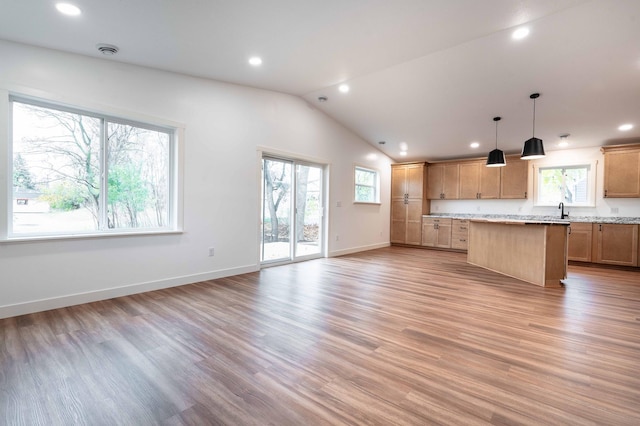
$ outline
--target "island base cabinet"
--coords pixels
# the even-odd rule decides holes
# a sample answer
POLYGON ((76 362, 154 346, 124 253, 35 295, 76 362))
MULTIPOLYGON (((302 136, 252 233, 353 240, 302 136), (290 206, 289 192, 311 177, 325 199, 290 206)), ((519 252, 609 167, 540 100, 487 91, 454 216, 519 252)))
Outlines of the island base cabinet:
POLYGON ((638 266, 638 224, 593 224, 593 233, 592 262, 597 263, 626 266, 638 266))
POLYGON ((547 287, 560 287, 567 274, 567 247, 568 231, 566 225, 524 224, 518 223, 484 221, 470 220, 468 263, 478 266, 540 286, 547 287))

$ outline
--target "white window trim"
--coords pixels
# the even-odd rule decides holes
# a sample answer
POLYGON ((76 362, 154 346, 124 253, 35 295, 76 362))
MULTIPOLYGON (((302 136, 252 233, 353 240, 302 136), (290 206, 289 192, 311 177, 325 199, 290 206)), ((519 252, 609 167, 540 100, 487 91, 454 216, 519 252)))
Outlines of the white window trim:
POLYGON ((588 176, 588 184, 587 196, 588 198, 586 203, 577 203, 565 204, 566 207, 596 207, 596 201, 597 163, 595 159, 594 161, 568 163, 564 162, 560 164, 544 164, 540 165, 536 164, 533 165, 534 171, 534 181, 533 185, 534 199, 534 206, 539 207, 548 207, 552 206, 557 207, 557 204, 539 203, 539 177, 540 169, 576 168, 577 167, 589 167, 588 176))
POLYGON ((380 196, 380 173, 378 169, 367 166, 363 166, 358 164, 354 164, 353 173, 352 175, 353 179, 353 183, 352 187, 353 191, 353 203, 358 204, 381 205, 380 196), (375 173, 376 182, 374 187, 375 191, 375 201, 361 201, 355 199, 355 189, 357 184, 355 178, 355 174, 358 169, 375 173))
POLYGON ((7 208, 0 208, 0 244, 4 243, 86 238, 121 237, 178 234, 183 233, 183 213, 184 197, 183 193, 184 125, 179 123, 125 111, 110 111, 106 109, 86 108, 79 102, 75 105, 57 100, 55 96, 51 96, 51 100, 19 92, 0 90, 0 129, 6 129, 4 138, 0 137, 0 164, 5 164, 6 176, 0 176, 0 181, 6 177, 6 185, 0 185, 0 199, 6 199, 7 208), (101 118, 115 123, 130 124, 147 129, 168 132, 170 136, 170 183, 168 225, 162 228, 119 229, 115 230, 109 229, 95 231, 64 233, 12 234, 13 192, 11 176, 13 172, 13 147, 12 110, 10 106, 13 101, 101 118))

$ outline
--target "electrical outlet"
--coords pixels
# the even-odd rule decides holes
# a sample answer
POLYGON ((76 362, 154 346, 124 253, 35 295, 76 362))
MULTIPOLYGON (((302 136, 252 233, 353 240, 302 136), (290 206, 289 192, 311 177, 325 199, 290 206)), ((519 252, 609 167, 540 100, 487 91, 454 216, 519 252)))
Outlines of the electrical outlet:
POLYGON ((479 206, 477 206, 476 209, 476 211, 480 212, 481 211, 481 207, 479 206))
POLYGON ((335 240, 338 241, 339 241, 340 238, 339 235, 336 235, 335 240))
POLYGON ((209 254, 207 255, 211 257, 214 256, 214 248, 212 247, 211 246, 208 250, 208 252, 209 254))
POLYGON ((618 214, 619 212, 619 208, 615 207, 612 207, 611 210, 611 214, 618 214))
POLYGON ((342 206, 342 202, 341 201, 337 201, 336 203, 336 207, 340 207, 342 206))

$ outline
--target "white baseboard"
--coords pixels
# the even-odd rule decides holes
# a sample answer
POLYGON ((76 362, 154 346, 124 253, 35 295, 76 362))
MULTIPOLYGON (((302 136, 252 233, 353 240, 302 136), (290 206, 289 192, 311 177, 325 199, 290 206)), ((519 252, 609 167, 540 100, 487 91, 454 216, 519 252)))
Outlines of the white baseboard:
POLYGON ((380 248, 389 247, 391 243, 386 242, 384 243, 379 243, 363 246, 354 247, 346 249, 331 251, 329 252, 328 257, 335 257, 354 253, 371 250, 380 248))
POLYGON ((204 273, 171 278, 163 280, 140 283, 125 286, 63 296, 26 302, 17 304, 0 306, 0 319, 65 307, 102 300, 183 285, 225 277, 258 271, 260 265, 249 265, 241 267, 221 270, 204 273))

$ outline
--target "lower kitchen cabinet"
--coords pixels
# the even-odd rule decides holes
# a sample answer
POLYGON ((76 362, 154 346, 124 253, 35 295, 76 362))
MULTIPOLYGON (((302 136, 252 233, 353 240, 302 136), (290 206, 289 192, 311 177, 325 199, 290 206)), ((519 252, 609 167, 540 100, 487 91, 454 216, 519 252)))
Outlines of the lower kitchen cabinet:
POLYGON ((587 262, 592 262, 592 242, 593 228, 591 223, 583 223, 571 222, 569 229, 568 254, 568 260, 587 262))
POLYGON ((422 245, 428 247, 447 248, 451 248, 452 226, 452 219, 448 218, 423 218, 422 227, 422 245))
POLYGON ((451 248, 454 249, 463 250, 467 251, 468 247, 469 222, 465 219, 452 219, 452 227, 451 248))
POLYGON ((638 266, 638 225, 626 224, 602 224, 594 223, 592 230, 593 234, 592 243, 592 262, 598 263, 627 266, 638 266))

